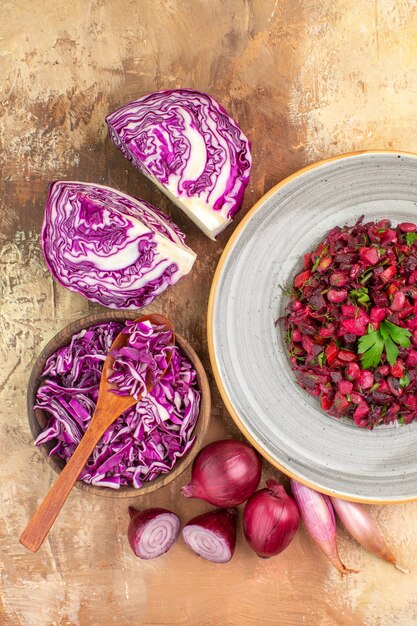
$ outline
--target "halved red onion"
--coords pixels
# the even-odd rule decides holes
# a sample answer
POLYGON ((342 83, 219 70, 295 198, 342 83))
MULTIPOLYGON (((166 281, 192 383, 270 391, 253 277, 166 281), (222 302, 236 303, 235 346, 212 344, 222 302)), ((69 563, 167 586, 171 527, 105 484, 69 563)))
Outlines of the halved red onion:
POLYGON ((177 539, 180 528, 180 521, 177 515, 167 509, 161 508, 152 508, 140 511, 129 506, 129 513, 131 518, 128 530, 128 537, 130 545, 135 555, 142 559, 152 559, 160 556, 168 551, 177 539))
POLYGON ((198 516, 189 521, 183 528, 182 533, 185 543, 198 555, 207 560, 218 563, 227 563, 232 557, 235 549, 236 541, 237 509, 233 508, 227 509, 218 509, 198 516))

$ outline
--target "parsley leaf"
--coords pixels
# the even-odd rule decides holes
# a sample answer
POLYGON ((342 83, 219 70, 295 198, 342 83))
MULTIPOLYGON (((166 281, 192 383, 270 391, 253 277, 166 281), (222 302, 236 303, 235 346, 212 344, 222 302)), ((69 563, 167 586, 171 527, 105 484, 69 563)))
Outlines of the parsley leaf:
POLYGON ((408 232, 407 234, 406 232, 405 238, 408 246, 411 247, 416 240, 417 242, 417 233, 415 232, 408 232))
POLYGON ((397 343, 404 348, 409 347, 410 343, 409 337, 411 337, 411 333, 408 329, 400 327, 386 320, 380 323, 382 327, 387 330, 389 334, 393 341, 397 343))
POLYGON ((317 357, 318 364, 321 366, 319 367, 323 367, 324 362, 325 358, 325 354, 324 351, 320 353, 319 353, 317 357))
POLYGON ((361 360, 362 364, 365 369, 377 367, 381 359, 384 347, 384 341, 378 331, 374 331, 361 337, 358 346, 358 353, 362 355, 361 360))
POLYGON ((391 338, 392 337, 388 337, 385 341, 385 345, 386 355, 388 363, 392 366, 394 365, 397 359, 398 355, 398 349, 395 344, 391 338))
POLYGON ((397 359, 399 351, 396 344, 406 348, 410 346, 410 338, 411 334, 409 330, 396 325, 386 320, 382 320, 379 330, 374 330, 370 327, 367 334, 359 338, 357 353, 361 355, 362 366, 366 369, 377 367, 381 360, 382 354, 385 348, 386 357, 389 364, 393 366, 397 359))

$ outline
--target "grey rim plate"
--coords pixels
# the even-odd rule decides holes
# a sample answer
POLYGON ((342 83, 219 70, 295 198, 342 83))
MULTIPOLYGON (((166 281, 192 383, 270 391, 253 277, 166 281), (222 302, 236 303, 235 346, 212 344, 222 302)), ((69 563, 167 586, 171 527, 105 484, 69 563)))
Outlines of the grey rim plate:
POLYGON ((232 235, 217 269, 210 296, 208 326, 210 355, 217 383, 229 411, 242 432, 269 461, 287 474, 323 492, 358 501, 385 503, 417 499, 417 423, 401 427, 395 425, 380 427, 370 431, 360 429, 351 423, 328 416, 320 407, 318 400, 308 395, 296 384, 286 356, 282 331, 273 323, 285 310, 286 297, 280 288, 291 284, 291 280, 300 268, 303 254, 313 248, 334 225, 353 224, 363 213, 367 220, 388 217, 394 222, 417 221, 417 155, 394 152, 364 152, 335 158, 307 167, 279 184, 257 203, 232 235))

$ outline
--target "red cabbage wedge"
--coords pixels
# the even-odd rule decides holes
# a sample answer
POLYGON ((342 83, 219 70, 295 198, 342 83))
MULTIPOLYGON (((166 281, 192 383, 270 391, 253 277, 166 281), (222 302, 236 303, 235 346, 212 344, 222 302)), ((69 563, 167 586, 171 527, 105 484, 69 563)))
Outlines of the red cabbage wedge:
POLYGON ((203 232, 213 239, 228 225, 242 204, 244 191, 248 183, 251 167, 250 143, 237 124, 227 113, 220 104, 209 95, 189 89, 175 89, 152 93, 127 104, 109 115, 106 119, 108 125, 110 137, 128 159, 190 217, 203 232))
POLYGON ((196 257, 195 253, 185 245, 185 236, 169 218, 148 203, 106 186, 80 182, 58 181, 51 184, 45 210, 42 234, 42 247, 47 265, 55 279, 70 290, 78 292, 90 300, 114 309, 133 309, 148 305, 170 285, 174 284, 191 270, 196 257))

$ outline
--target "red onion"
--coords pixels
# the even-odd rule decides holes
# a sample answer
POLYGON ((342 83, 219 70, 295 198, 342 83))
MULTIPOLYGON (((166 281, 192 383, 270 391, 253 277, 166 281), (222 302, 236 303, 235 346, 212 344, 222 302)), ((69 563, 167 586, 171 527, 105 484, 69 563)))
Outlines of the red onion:
POLYGON ((328 497, 305 486, 292 479, 290 480, 293 496, 297 503, 300 512, 301 518, 308 532, 333 565, 343 574, 351 573, 356 571, 345 567, 339 557, 336 540, 336 524, 333 509, 329 498, 328 497))
POLYGON ((297 506, 294 501, 284 490, 283 486, 273 480, 266 480, 267 488, 260 490, 253 494, 246 504, 243 515, 243 529, 246 539, 253 550, 262 558, 268 558, 278 554, 287 548, 294 536, 299 526, 299 514, 297 506))
POLYGON ((379 557, 393 564, 403 572, 408 572, 404 568, 400 567, 397 562, 395 557, 388 547, 378 527, 376 522, 368 513, 362 505, 332 497, 331 501, 336 512, 346 529, 359 544, 367 550, 373 553, 379 557))
POLYGON ((233 508, 226 509, 218 509, 198 516, 189 521, 183 528, 182 533, 185 543, 198 555, 210 561, 218 563, 227 563, 232 557, 235 549, 236 541, 237 509, 233 508))
POLYGON ((222 440, 211 443, 201 450, 195 459, 192 468, 192 474, 190 483, 182 488, 181 492, 186 497, 202 499, 215 506, 224 507, 233 507, 247 500, 255 491, 260 481, 262 468, 260 458, 254 449, 247 444, 234 440, 222 440))
POLYGON ((167 509, 159 508, 152 508, 141 511, 139 511, 129 506, 129 513, 131 518, 128 530, 128 537, 130 545, 135 555, 142 559, 150 559, 158 557, 168 551, 176 540, 178 536, 180 528, 180 521, 177 515, 167 509))

